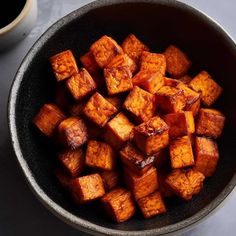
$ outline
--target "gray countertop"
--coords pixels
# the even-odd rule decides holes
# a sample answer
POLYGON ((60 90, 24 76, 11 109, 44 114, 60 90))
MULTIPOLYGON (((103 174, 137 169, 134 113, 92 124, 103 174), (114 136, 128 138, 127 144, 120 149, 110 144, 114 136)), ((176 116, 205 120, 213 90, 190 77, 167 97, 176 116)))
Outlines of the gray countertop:
MULTIPOLYGON (((54 235, 63 236, 85 235, 62 222, 54 216, 45 208, 41 204, 35 197, 27 185, 23 177, 11 147, 7 123, 7 102, 9 90, 16 71, 21 61, 29 49, 36 40, 50 25, 63 16, 91 1, 87 0, 38 0, 38 5, 39 11, 37 24, 25 40, 18 44, 12 49, 0 54, 0 150, 0 235, 3 236, 28 235, 41 236, 41 235, 48 236, 54 235)), ((236 225, 236 192, 234 192, 224 206, 212 216, 196 227, 183 235, 198 236, 219 236, 226 235, 228 236, 235 235, 236 225)), ((182 1, 201 10, 221 24, 231 35, 236 40, 236 27, 234 23, 236 22, 236 0, 184 0, 182 1)))

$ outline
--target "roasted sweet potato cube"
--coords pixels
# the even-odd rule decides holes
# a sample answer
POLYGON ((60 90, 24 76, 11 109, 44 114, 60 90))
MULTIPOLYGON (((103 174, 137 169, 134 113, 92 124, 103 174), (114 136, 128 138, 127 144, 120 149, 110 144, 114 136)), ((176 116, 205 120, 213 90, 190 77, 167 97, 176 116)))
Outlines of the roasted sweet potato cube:
POLYGON ((105 97, 106 100, 112 104, 112 105, 118 109, 120 109, 120 108, 122 105, 122 101, 123 99, 119 96, 112 96, 108 97, 105 97))
POLYGON ((120 176, 118 171, 104 171, 100 173, 100 174, 102 178, 105 190, 108 191, 112 189, 118 185, 120 181, 120 176))
POLYGON ((225 121, 225 117, 220 111, 213 109, 201 108, 199 112, 198 121, 197 119, 196 128, 196 133, 199 135, 215 138, 215 139, 220 137, 224 126, 225 121))
POLYGON ((162 112, 167 113, 172 113, 181 111, 185 106, 186 104, 185 97, 182 90, 175 87, 166 86, 162 86, 157 92, 156 95, 156 99, 157 105, 161 110, 162 112))
POLYGON ((134 124, 132 124, 126 116, 121 112, 122 113, 117 114, 112 120, 107 123, 106 130, 104 136, 105 136, 105 140, 110 144, 116 149, 120 149, 123 143, 129 140, 133 137, 133 132, 134 124))
POLYGON ((165 51, 164 54, 166 58, 167 72, 172 76, 175 78, 178 78, 186 74, 191 66, 191 62, 186 54, 174 45, 170 45, 165 51))
POLYGON ((143 175, 153 164, 155 159, 155 156, 153 155, 147 156, 140 152, 133 144, 129 143, 128 143, 120 150, 120 154, 121 160, 123 163, 125 165, 134 172, 139 175, 143 175))
POLYGON ((166 170, 162 169, 163 170, 159 170, 158 173, 159 189, 160 192, 163 197, 169 198, 173 196, 174 194, 170 187, 169 186, 168 184, 167 186, 166 180, 165 182, 167 175, 168 177, 168 172, 166 170))
POLYGON ((136 71, 137 71, 137 66, 136 64, 127 54, 123 53, 124 54, 120 54, 114 57, 110 63, 106 66, 106 68, 110 68, 123 67, 123 66, 128 67, 132 74, 133 73, 136 71))
POLYGON ((176 87, 177 85, 183 83, 181 81, 177 79, 173 79, 168 77, 164 77, 164 84, 165 86, 176 87))
POLYGON ((69 150, 63 151, 59 153, 58 158, 60 162, 64 168, 71 177, 75 177, 81 174, 81 173, 84 169, 85 163, 85 156, 83 150, 80 148, 79 148, 75 150, 69 150))
POLYGON ((79 147, 85 143, 88 139, 88 135, 87 128, 83 120, 77 117, 71 117, 62 121, 58 127, 58 131, 59 139, 60 141, 63 146, 71 148, 73 150, 79 147))
POLYGON ((103 170, 113 170, 115 167, 116 161, 116 157, 115 152, 112 147, 108 144, 106 143, 93 140, 90 140, 88 143, 86 153, 85 161, 86 165, 91 167, 103 170))
POLYGON ((199 193, 203 187, 203 182, 205 178, 203 174, 199 171, 190 169, 186 170, 180 169, 176 169, 171 172, 166 179, 166 182, 170 187, 174 193, 185 200, 191 200, 193 196, 199 193))
POLYGON ((169 138, 168 131, 169 127, 168 126, 159 116, 156 116, 134 128, 134 140, 139 149, 140 149, 145 153, 148 155, 154 154, 156 153, 167 146, 169 142, 169 138))
POLYGON ((169 127, 169 134, 170 138, 175 138, 190 134, 193 134, 195 131, 195 127, 193 113, 190 111, 186 111, 184 112, 179 112, 166 114, 166 115, 162 117, 169 127))
POLYGON ((120 67, 105 69, 104 68, 104 73, 107 89, 109 95, 113 95, 119 93, 128 91, 132 89, 133 88, 132 75, 131 71, 130 71, 129 67, 125 66, 120 66, 120 67))
POLYGON ((124 51, 130 58, 134 60, 134 62, 138 65, 143 51, 149 51, 149 48, 138 39, 137 38, 135 35, 131 34, 124 40, 123 44, 122 42, 122 47, 124 51))
POLYGON ((194 165, 194 159, 191 142, 188 136, 184 136, 182 137, 181 137, 171 141, 170 144, 169 148, 170 154, 171 165, 173 169, 186 167, 194 165))
POLYGON ((120 54, 124 53, 123 52, 122 48, 118 45, 116 41, 110 37, 109 37, 105 35, 103 36, 91 45, 90 50, 94 57, 97 63, 101 68, 105 68, 113 59, 116 55, 120 54))
POLYGON ((101 199, 102 204, 108 216, 112 218, 115 221, 119 223, 127 220, 133 216, 135 212, 135 204, 133 200, 130 192, 123 188, 115 188, 109 192, 104 195, 101 199))
POLYGON ((56 169, 54 173, 57 179, 63 188, 64 188, 68 190, 70 190, 71 185, 73 180, 73 178, 66 173, 62 168, 58 168, 60 169, 56 169))
POLYGON ((79 177, 73 180, 71 186, 71 190, 72 196, 76 203, 80 203, 79 204, 88 202, 96 199, 102 197, 105 193, 105 192, 102 179, 100 175, 98 174, 90 174, 92 175, 88 175, 80 177, 79 177))
POLYGON ((60 122, 66 118, 65 114, 55 105, 53 104, 44 104, 36 115, 33 119, 33 123, 36 125, 39 130, 47 136, 52 136, 55 130, 60 123, 60 122))
POLYGON ((151 167, 142 175, 141 176, 136 174, 136 173, 131 170, 127 168, 124 169, 124 180, 129 189, 131 190, 136 200, 146 196, 152 193, 158 189, 158 178, 156 168, 152 167, 151 167))
POLYGON ((157 92, 164 84, 164 79, 163 75, 159 72, 152 72, 147 70, 143 70, 139 72, 133 77, 133 84, 136 85, 137 85, 149 92, 153 94, 157 92))
POLYGON ((74 57, 71 51, 70 50, 66 50, 66 51, 61 52, 51 57, 50 58, 50 62, 57 81, 60 81, 68 78, 72 76, 73 74, 78 73, 78 68, 74 57))
POLYGON ((90 73, 93 74, 98 72, 100 68, 96 61, 95 60, 93 55, 90 51, 88 52, 82 56, 81 55, 80 60, 85 69, 90 73))
POLYGON ((216 169, 219 157, 219 155, 217 143, 210 139, 203 137, 196 137, 195 142, 195 168, 207 177, 208 177, 212 176, 216 169))
POLYGON ((182 82, 187 85, 189 84, 192 79, 193 78, 188 75, 183 75, 185 76, 180 77, 178 80, 182 82))
POLYGON ((92 121, 101 127, 104 127, 108 121, 111 117, 113 115, 117 112, 117 109, 101 95, 97 92, 89 99, 89 100, 85 106, 84 109, 84 114, 92 121))
POLYGON ((166 59, 164 55, 163 54, 153 53, 145 51, 142 52, 141 61, 141 69, 139 70, 147 70, 155 72, 159 72, 163 76, 165 75, 166 67, 166 59))
POLYGON ((160 192, 155 192, 153 193, 140 199, 138 199, 137 203, 138 203, 140 210, 141 208, 142 213, 145 218, 150 218, 157 215, 162 214, 166 212, 166 208, 160 192))
POLYGON ((95 82, 86 69, 82 68, 79 72, 80 73, 75 74, 69 78, 66 82, 68 88, 72 95, 76 100, 80 100, 85 97, 89 95, 95 91, 97 87, 95 82))
POLYGON ((190 87, 195 91, 201 93, 201 100, 204 105, 209 107, 210 106, 216 101, 221 94, 223 90, 212 78, 206 71, 202 71, 196 76, 195 76, 189 84, 190 87))
POLYGON ((131 91, 127 97, 123 105, 125 109, 129 111, 134 117, 137 122, 143 122, 149 120, 152 116, 153 118, 156 109, 155 96, 136 86, 131 91))

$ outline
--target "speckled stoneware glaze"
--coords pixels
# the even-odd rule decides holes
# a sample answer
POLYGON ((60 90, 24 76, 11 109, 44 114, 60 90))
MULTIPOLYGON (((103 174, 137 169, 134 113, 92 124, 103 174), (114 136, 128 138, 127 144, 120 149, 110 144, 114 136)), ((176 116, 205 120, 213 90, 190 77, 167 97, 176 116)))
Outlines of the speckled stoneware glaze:
POLYGON ((52 212, 64 221, 83 231, 98 235, 102 234, 115 235, 160 235, 173 234, 188 229, 208 216, 225 200, 235 187, 236 181, 236 111, 235 107, 236 95, 236 82, 235 78, 236 58, 236 48, 235 44, 228 34, 210 18, 198 11, 182 3, 168 0, 151 1, 117 0, 111 1, 99 0, 85 6, 73 12, 60 20, 46 31, 31 49, 23 61, 16 75, 9 99, 9 124, 13 147, 22 170, 31 188, 40 201, 52 212), (110 35, 120 42, 131 32, 135 34, 155 52, 161 52, 170 44, 175 44, 187 52, 194 63, 190 73, 193 75, 203 69, 207 70, 224 89, 224 93, 215 107, 219 107, 226 114, 226 125, 222 137, 219 141, 220 157, 219 164, 215 175, 207 180, 203 191, 190 202, 185 202, 177 199, 166 201, 168 210, 167 214, 144 220, 138 212, 129 222, 118 224, 114 223, 105 217, 103 211, 95 204, 78 207, 72 202, 69 196, 60 186, 53 175, 53 171, 55 163, 55 149, 49 141, 35 129, 31 122, 32 118, 43 104, 52 100, 56 82, 47 59, 52 55, 66 49, 72 49, 78 61, 79 57, 87 51, 92 42, 105 34, 110 35))

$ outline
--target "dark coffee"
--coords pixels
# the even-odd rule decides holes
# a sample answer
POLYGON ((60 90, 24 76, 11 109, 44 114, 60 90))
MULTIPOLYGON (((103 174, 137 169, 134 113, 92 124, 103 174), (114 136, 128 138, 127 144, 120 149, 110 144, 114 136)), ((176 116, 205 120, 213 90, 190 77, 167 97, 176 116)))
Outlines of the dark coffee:
POLYGON ((0 11, 0 28, 2 28, 9 24, 10 23, 19 15, 23 8, 26 2, 26 0, 7 0, 3 2, 5 3, 3 4, 1 4, 0 11))

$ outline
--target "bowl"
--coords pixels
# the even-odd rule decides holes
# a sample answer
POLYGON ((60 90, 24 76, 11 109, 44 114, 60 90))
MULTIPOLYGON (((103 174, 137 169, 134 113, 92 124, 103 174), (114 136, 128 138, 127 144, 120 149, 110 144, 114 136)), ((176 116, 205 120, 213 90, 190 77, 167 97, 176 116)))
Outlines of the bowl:
POLYGON ((9 97, 9 111, 8 115, 9 125, 13 147, 17 158, 29 185, 39 200, 52 212, 64 221, 81 230, 95 235, 157 235, 174 234, 192 227, 204 219, 217 209, 234 189, 236 182, 236 134, 236 111, 234 103, 236 99, 235 65, 236 61, 236 45, 230 36, 215 22, 206 15, 191 7, 177 1, 153 0, 116 0, 110 1, 102 0, 93 2, 69 14, 50 27, 41 37, 30 50, 24 59, 15 77, 9 97), (109 221, 104 215, 103 211, 94 204, 78 207, 71 201, 70 197, 60 186, 53 175, 53 171, 55 160, 55 150, 48 140, 35 129, 31 121, 34 116, 42 105, 53 100, 53 94, 56 84, 48 60, 50 56, 67 49, 71 49, 79 62, 79 57, 87 51, 92 42, 105 34, 110 35, 120 42, 131 32, 148 45, 155 52, 161 52, 170 44, 175 44, 185 51, 194 63, 189 74, 193 75, 203 70, 207 70, 224 89, 223 95, 214 107, 222 109, 226 116, 226 123, 222 138, 218 140, 220 155, 218 167, 214 176, 208 179, 202 192, 191 201, 185 202, 177 199, 166 201, 168 210, 167 214, 144 220, 138 212, 130 221, 119 224, 109 221))

